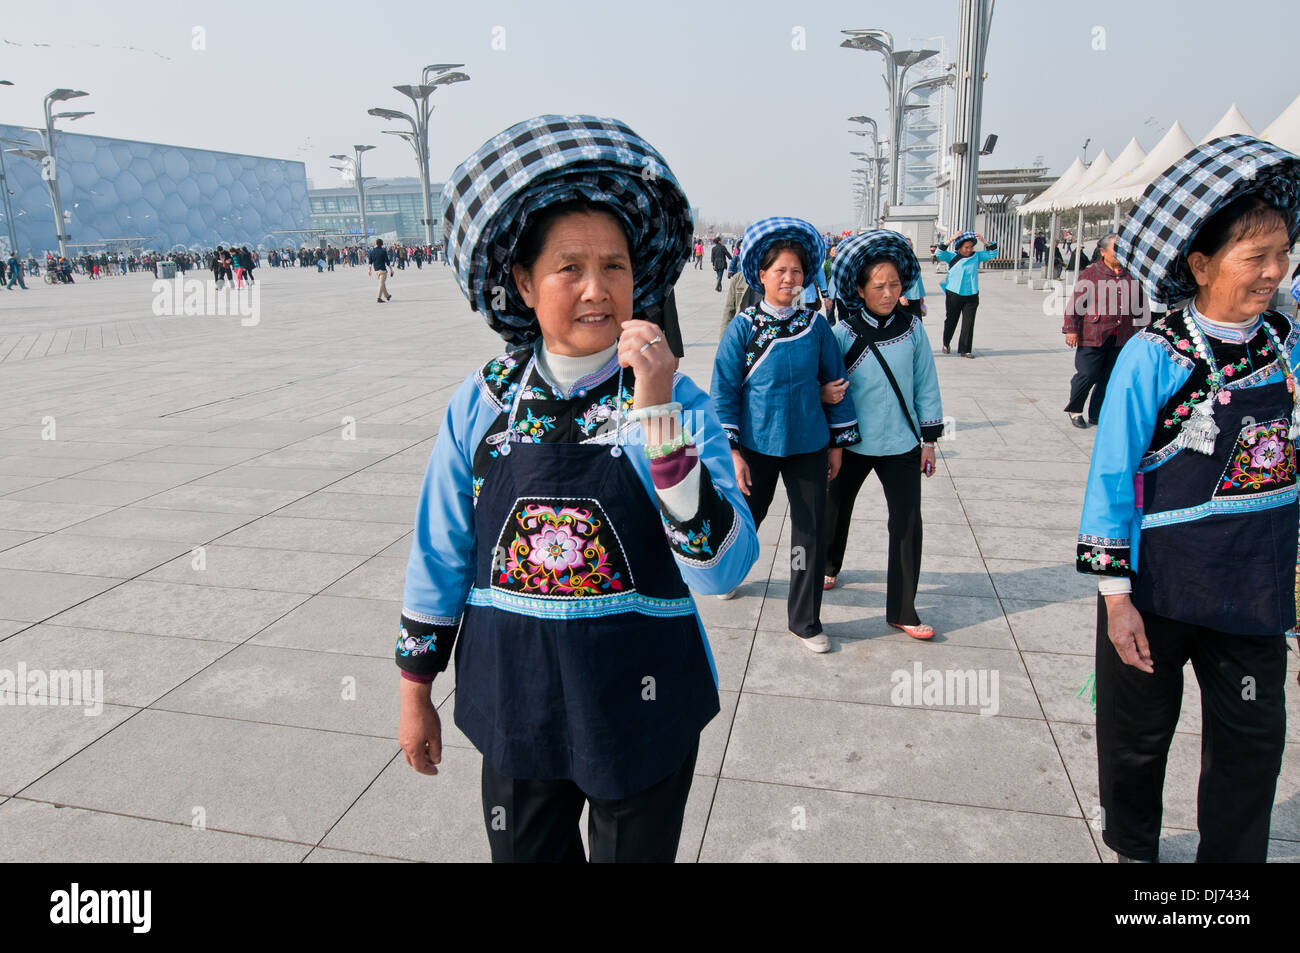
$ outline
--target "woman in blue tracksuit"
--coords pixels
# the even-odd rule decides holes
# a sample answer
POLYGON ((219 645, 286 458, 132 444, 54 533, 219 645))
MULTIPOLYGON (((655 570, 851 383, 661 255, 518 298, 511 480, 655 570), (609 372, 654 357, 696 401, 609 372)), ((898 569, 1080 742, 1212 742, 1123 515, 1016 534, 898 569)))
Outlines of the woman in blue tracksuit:
POLYGON ((821 272, 826 243, 814 226, 800 219, 776 217, 757 221, 746 230, 742 244, 741 269, 751 288, 762 289, 764 300, 736 315, 722 336, 715 361, 711 395, 730 442, 737 481, 747 497, 755 525, 760 525, 772 500, 778 476, 784 480, 789 500, 792 529, 791 580, 788 604, 788 628, 812 652, 828 652, 831 644, 821 628, 820 613, 826 542, 826 483, 838 473, 843 448, 859 442, 852 398, 822 406, 821 385, 844 382, 844 364, 829 323, 818 313, 798 306, 811 277, 821 272))
POLYGON ((950 344, 959 319, 962 325, 957 349, 961 357, 972 358, 973 330, 979 299, 978 268, 980 263, 997 257, 997 242, 985 242, 984 237, 970 230, 958 235, 952 244, 954 251, 948 251, 946 244, 940 244, 935 254, 939 260, 949 265, 948 273, 941 285, 946 294, 946 313, 943 336, 943 351, 950 354, 950 344), (986 243, 983 251, 975 252, 976 240, 986 243))

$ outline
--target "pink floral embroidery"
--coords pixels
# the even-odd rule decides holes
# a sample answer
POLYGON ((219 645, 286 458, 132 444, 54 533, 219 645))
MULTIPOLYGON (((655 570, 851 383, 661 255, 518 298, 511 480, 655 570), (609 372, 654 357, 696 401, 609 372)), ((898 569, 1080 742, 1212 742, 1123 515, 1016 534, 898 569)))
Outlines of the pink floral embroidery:
POLYGON ((1175 347, 1181 350, 1185 351, 1190 347, 1190 343, 1184 339, 1178 339, 1175 344, 1175 347))
POLYGON ((521 592, 570 597, 586 597, 624 590, 623 573, 618 571, 599 534, 603 523, 589 508, 527 504, 515 514, 516 532, 503 565, 497 571, 497 584, 521 592))
POLYGON ((1223 405, 1227 405, 1231 399, 1230 391, 1224 390, 1219 392, 1217 398, 1219 403, 1223 405))
POLYGON ((1294 447, 1288 436, 1288 422, 1278 421, 1258 426, 1248 427, 1242 431, 1232 457, 1227 465, 1220 487, 1220 493, 1254 492, 1282 487, 1295 483, 1296 468, 1294 447))

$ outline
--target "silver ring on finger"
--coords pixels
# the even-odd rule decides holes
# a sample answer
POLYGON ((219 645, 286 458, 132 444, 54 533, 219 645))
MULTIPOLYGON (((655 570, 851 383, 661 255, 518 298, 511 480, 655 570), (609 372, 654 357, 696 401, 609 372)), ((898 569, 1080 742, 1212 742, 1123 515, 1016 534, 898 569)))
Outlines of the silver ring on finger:
POLYGON ((648 348, 662 340, 661 336, 656 335, 653 339, 643 345, 639 349, 639 353, 644 353, 648 348))

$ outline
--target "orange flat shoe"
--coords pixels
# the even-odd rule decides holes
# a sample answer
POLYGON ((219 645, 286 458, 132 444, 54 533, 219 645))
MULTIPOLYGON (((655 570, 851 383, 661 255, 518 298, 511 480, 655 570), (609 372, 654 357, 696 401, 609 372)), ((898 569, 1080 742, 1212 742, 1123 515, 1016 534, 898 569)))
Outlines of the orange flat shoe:
POLYGON ((893 623, 888 624, 903 631, 911 637, 922 640, 927 640, 931 638, 935 635, 934 629, 929 624, 904 625, 893 623))
POLYGON ((825 576, 824 578, 823 589, 828 591, 835 588, 837 577, 833 576, 825 576))

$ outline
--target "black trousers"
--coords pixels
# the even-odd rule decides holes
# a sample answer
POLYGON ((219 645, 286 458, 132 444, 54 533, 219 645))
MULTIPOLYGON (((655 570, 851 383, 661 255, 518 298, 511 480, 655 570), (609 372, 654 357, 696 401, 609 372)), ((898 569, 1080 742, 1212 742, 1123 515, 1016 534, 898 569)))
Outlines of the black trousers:
POLYGON ((715 268, 717 279, 716 291, 720 291, 722 290, 721 286, 724 273, 726 269, 725 266, 720 268, 715 268))
POLYGON ((678 770, 644 791, 621 799, 591 799, 571 781, 510 779, 499 774, 484 758, 481 784, 484 819, 493 863, 587 863, 578 826, 584 803, 588 804, 588 839, 591 863, 630 862, 672 863, 675 859, 698 750, 698 741, 678 770))
POLYGON ((959 319, 961 323, 961 328, 957 352, 961 354, 971 353, 973 344, 973 330, 979 299, 979 295, 961 295, 946 291, 946 313, 943 334, 943 346, 949 347, 959 319))
POLYGON ((912 315, 919 319, 924 318, 921 308, 923 299, 909 299, 908 305, 902 306, 903 311, 912 315))
POLYGON ((1082 413, 1091 388, 1091 398, 1088 402, 1088 421, 1094 424, 1098 422, 1107 384, 1120 350, 1116 335, 1110 335, 1102 345, 1094 347, 1077 346, 1075 356, 1076 371, 1071 380, 1069 401, 1065 409, 1069 414, 1082 413))
POLYGON ((1287 652, 1283 635, 1249 636, 1216 631, 1142 612, 1155 672, 1149 675, 1123 663, 1108 637, 1105 600, 1099 596, 1096 654, 1097 736, 1100 799, 1104 842, 1116 852, 1141 860, 1157 861, 1167 756, 1181 710, 1184 663, 1191 661, 1202 695, 1202 753, 1198 794, 1199 862, 1262 862, 1266 860, 1271 814, 1285 742, 1284 684, 1287 652))
POLYGON ((827 535, 827 494, 828 450, 824 448, 813 452, 782 457, 770 456, 742 447, 741 452, 750 469, 751 487, 747 499, 756 528, 761 525, 773 500, 778 475, 784 483, 789 503, 791 527, 791 578, 787 610, 789 631, 803 638, 810 638, 823 632, 820 618, 827 535))
POLYGON ((855 500, 867 476, 875 470, 886 496, 888 515, 887 622, 903 625, 914 625, 920 622, 915 609, 915 600, 921 564, 922 544, 920 445, 904 454, 885 456, 864 456, 846 449, 840 471, 828 489, 829 542, 826 563, 826 575, 837 576, 842 567, 855 500))

